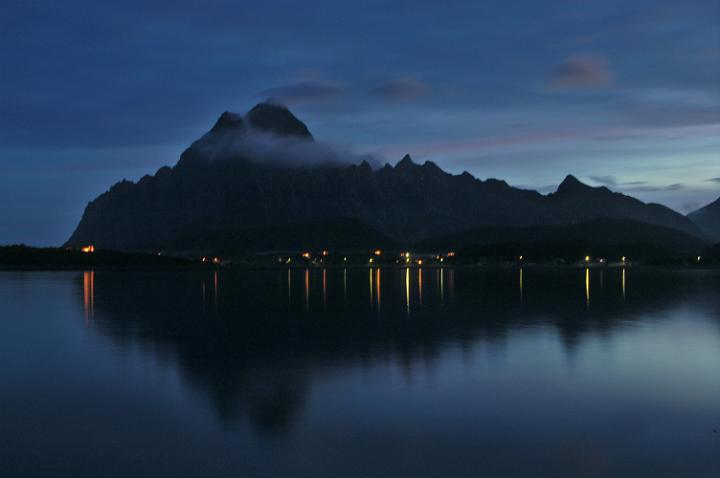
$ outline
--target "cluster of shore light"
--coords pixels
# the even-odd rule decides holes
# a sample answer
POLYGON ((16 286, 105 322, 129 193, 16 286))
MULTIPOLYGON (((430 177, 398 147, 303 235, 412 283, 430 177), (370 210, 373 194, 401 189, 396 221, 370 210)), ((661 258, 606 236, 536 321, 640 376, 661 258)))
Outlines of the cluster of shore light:
MULTIPOLYGON (((420 254, 416 255, 408 251, 400 253, 395 262, 397 264, 412 264, 421 265, 433 260, 443 264, 446 258, 451 258, 455 256, 455 252, 453 251, 441 254, 420 254)), ((341 256, 328 250, 323 250, 319 253, 314 253, 310 251, 303 251, 299 254, 300 260, 309 261, 313 263, 323 263, 332 256, 337 257, 342 257, 342 262, 348 262, 348 256, 341 256)), ((370 252, 366 263, 370 265, 376 264, 380 264, 383 257, 387 257, 392 258, 393 254, 387 254, 380 249, 376 249, 370 252)), ((278 263, 290 264, 294 261, 292 256, 281 256, 277 258, 278 263)))
MULTIPOLYGON (((416 254, 409 251, 405 251, 400 253, 393 263, 397 264, 416 265, 420 266, 424 264, 444 264, 446 259, 455 257, 456 253, 452 251, 440 254, 416 254)), ((590 255, 586 255, 579 259, 576 264, 584 264, 588 266, 595 265, 616 265, 625 266, 629 264, 629 260, 626 256, 622 256, 617 262, 610 262, 604 257, 594 257, 590 255)), ((299 259, 305 262, 319 263, 323 264, 328 257, 336 254, 324 249, 319 253, 315 253, 306 250, 299 253, 299 259)), ((389 257, 392 264, 392 254, 386 254, 380 249, 374 249, 365 263, 371 266, 375 265, 388 264, 388 261, 381 261, 381 256, 389 257)), ((283 264, 292 264, 294 256, 278 256, 277 262, 283 264)), ((524 255, 518 255, 515 263, 521 264, 527 261, 524 255)), ((342 262, 348 262, 348 256, 342 256, 342 262)), ((701 262, 699 255, 696 261, 701 262)))
MULTIPOLYGON (((422 255, 414 256, 410 251, 400 252, 398 259, 394 262, 397 264, 414 264, 420 266, 428 261, 433 259, 439 263, 444 263, 445 259, 455 257, 455 252, 451 251, 444 254, 426 255, 422 255)), ((581 261, 588 265, 592 264, 607 265, 607 259, 603 257, 594 258, 587 254, 581 261)), ((220 265, 224 262, 217 256, 209 257, 203 256, 199 262, 206 264, 220 265)), ((370 266, 378 262, 376 259, 383 255, 382 249, 375 249, 372 253, 367 262, 370 266)), ((307 261, 317 262, 313 253, 309 251, 304 251, 299 254, 301 258, 307 261)), ((80 248, 81 252, 90 254, 95 252, 95 245, 89 244, 80 248)), ((292 264, 292 257, 278 257, 278 263, 292 264)), ((331 253, 327 250, 322 250, 319 255, 321 257, 320 262, 324 262, 323 258, 328 257, 331 253)), ((628 264, 628 257, 622 256, 619 261, 619 265, 624 266, 628 264)), ((524 255, 518 255, 518 263, 524 262, 524 255)), ((699 264, 702 260, 702 256, 697 256, 695 261, 699 264)), ((347 256, 343 256, 342 261, 347 262, 347 256)))
MULTIPOLYGON (((429 259, 433 259, 443 264, 446 258, 451 258, 455 257, 455 251, 450 251, 444 254, 424 255, 415 256, 409 251, 399 253, 399 258, 395 262, 397 265, 403 263, 421 265, 429 259)), ((587 254, 582 261, 587 264, 596 263, 602 265, 607 264, 607 259, 603 257, 594 258, 587 254)), ((204 264, 213 264, 218 265, 223 262, 218 256, 210 257, 203 256, 200 262, 204 264)), ((383 255, 382 249, 375 249, 372 253, 368 260, 368 264, 372 264, 376 263, 376 259, 383 255)), ((304 251, 299 254, 302 259, 315 262, 314 255, 311 251, 304 251)), ((95 246, 91 244, 80 248, 83 253, 95 253, 95 246)), ((278 262, 288 264, 292 263, 292 257, 278 257, 278 262)), ((322 250, 319 256, 321 257, 320 262, 324 262, 322 258, 327 257, 331 254, 329 250, 322 250)), ((625 265, 629 262, 626 256, 622 256, 620 259, 620 265, 625 265)), ((524 262, 524 255, 518 255, 518 262, 524 262)), ((697 255, 696 261, 700 264, 702 257, 697 255)), ((343 262, 347 262, 347 256, 342 257, 343 262)))

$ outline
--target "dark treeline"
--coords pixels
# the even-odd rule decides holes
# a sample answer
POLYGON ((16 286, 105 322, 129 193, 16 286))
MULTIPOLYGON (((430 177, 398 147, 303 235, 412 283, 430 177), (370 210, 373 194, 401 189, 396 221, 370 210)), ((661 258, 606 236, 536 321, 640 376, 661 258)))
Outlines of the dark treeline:
POLYGON ((24 245, 11 245, 9 246, 0 246, 0 267, 11 268, 60 268, 117 267, 171 266, 183 266, 193 264, 190 260, 182 258, 166 256, 162 254, 138 253, 133 253, 104 250, 95 250, 91 253, 85 252, 79 249, 51 248, 37 248, 24 245))

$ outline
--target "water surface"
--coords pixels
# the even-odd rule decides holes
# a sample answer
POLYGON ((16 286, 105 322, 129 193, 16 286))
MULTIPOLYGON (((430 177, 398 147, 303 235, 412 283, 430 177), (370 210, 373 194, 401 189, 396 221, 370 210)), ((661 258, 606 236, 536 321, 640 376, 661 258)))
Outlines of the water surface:
POLYGON ((720 476, 720 275, 719 271, 480 269, 330 269, 255 271, 150 271, 0 272, 0 476, 126 477, 131 476, 355 477, 376 476, 720 476))

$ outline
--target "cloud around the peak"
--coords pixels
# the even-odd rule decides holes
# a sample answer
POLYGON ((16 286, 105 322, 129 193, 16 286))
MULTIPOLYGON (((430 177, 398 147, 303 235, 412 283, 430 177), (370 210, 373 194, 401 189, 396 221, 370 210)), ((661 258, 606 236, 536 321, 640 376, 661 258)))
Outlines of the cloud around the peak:
POLYGON ((196 151, 204 159, 209 161, 226 160, 236 158, 241 158, 255 162, 268 163, 285 166, 294 167, 341 166, 361 163, 366 160, 374 169, 380 166, 380 157, 367 154, 359 154, 346 147, 328 143, 313 141, 291 136, 279 136, 272 133, 251 128, 242 134, 237 134, 232 131, 211 132, 193 145, 196 151))

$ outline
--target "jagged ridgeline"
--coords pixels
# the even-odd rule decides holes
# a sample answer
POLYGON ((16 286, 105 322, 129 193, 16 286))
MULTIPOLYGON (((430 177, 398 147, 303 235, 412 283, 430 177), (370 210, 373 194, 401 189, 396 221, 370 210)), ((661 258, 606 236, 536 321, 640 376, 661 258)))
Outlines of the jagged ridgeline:
POLYGON ((311 247, 361 249, 384 245, 408 246, 481 228, 498 230, 577 225, 600 219, 623 220, 617 227, 627 228, 631 221, 667 228, 696 245, 703 232, 688 218, 658 204, 648 204, 602 187, 593 189, 569 175, 554 193, 548 195, 509 186, 506 182, 494 179, 480 180, 467 173, 452 176, 431 162, 415 164, 408 154, 394 166, 381 166, 316 142, 306 125, 283 106, 262 102, 244 116, 224 112, 210 131, 184 151, 175 167, 165 167, 135 183, 123 180, 89 203, 78 226, 68 241, 68 247, 93 243, 97 247, 125 250, 212 250, 265 251, 311 247))

